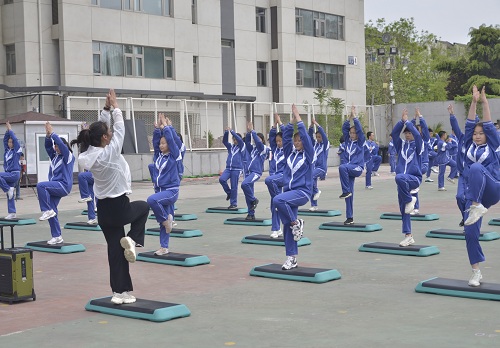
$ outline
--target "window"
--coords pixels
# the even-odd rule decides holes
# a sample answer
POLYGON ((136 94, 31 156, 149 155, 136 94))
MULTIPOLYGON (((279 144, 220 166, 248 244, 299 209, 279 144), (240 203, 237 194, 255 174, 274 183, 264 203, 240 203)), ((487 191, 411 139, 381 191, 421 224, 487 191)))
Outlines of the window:
POLYGON ((234 40, 222 39, 221 42, 221 46, 223 47, 234 48, 234 40))
POLYGON ((98 5, 98 0, 91 0, 91 5, 98 5))
POLYGON ((314 22, 314 33, 316 37, 325 37, 325 30, 326 24, 325 20, 319 19, 315 19, 314 22))
POLYGON ((295 13, 295 28, 296 34, 301 34, 309 36, 321 37, 338 40, 344 40, 344 17, 336 15, 296 8, 295 13))
POLYGON ((143 48, 139 46, 125 45, 124 46, 125 72, 125 76, 136 76, 143 77, 143 48))
POLYGON ((198 58, 198 56, 193 56, 193 82, 195 83, 199 83, 198 58))
POLYGON ((197 22, 197 0, 192 0, 191 13, 192 11, 192 24, 196 24, 197 22))
POLYGON ((99 0, 100 2, 100 7, 112 9, 121 10, 122 8, 122 0, 99 0))
POLYGON ((174 75, 174 68, 173 63, 174 65, 173 58, 173 49, 166 49, 164 50, 165 64, 165 74, 164 78, 171 79, 173 79, 174 75))
POLYGON ((13 2, 13 0, 4 0, 4 4, 6 5, 7 4, 12 4, 13 2))
POLYGON ((16 73, 16 62, 15 49, 15 45, 14 44, 5 46, 6 52, 6 71, 7 75, 15 75, 16 73))
POLYGON ((299 34, 303 34, 304 29, 303 28, 303 17, 299 15, 296 14, 295 21, 295 25, 296 33, 299 34))
POLYGON ((130 11, 141 12, 152 15, 167 16, 172 16, 172 4, 173 0, 92 0, 90 4, 106 8, 120 10, 126 10, 130 11))
POLYGON ((267 67, 267 63, 265 62, 257 62, 257 86, 267 86, 267 71, 266 73, 267 67))
POLYGON ((94 42, 92 43, 93 53, 93 73, 96 75, 100 75, 102 71, 101 70, 101 60, 100 43, 98 42, 94 42))
POLYGON ((256 31, 259 32, 265 33, 266 31, 266 9, 257 7, 256 10, 256 31))
POLYGON ((305 62, 296 61, 296 85, 311 88, 318 88, 320 87, 341 90, 345 89, 345 84, 344 82, 345 78, 344 74, 345 70, 345 66, 328 64, 305 62))

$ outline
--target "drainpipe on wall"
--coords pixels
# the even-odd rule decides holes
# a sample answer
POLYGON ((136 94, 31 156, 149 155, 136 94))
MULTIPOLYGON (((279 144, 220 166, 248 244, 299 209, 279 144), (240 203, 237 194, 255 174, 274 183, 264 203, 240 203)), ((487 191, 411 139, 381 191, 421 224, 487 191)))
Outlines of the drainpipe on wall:
MULTIPOLYGON (((38 22, 39 45, 39 62, 40 76, 39 80, 40 82, 40 86, 44 86, 43 77, 43 51, 42 44, 43 46, 42 37, 42 27, 41 6, 41 0, 37 0, 38 22)), ((43 98, 40 94, 39 97, 39 112, 43 114, 43 98)))

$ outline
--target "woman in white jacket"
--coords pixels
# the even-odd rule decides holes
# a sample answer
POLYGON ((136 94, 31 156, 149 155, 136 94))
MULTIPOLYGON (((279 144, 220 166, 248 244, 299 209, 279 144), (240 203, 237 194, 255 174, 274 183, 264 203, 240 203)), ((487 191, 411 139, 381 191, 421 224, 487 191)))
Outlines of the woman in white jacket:
POLYGON ((121 153, 125 132, 125 127, 122 113, 118 106, 115 92, 111 89, 107 95, 106 104, 100 115, 99 121, 95 122, 87 129, 82 130, 74 142, 80 147, 79 164, 85 169, 89 170, 94 175, 94 192, 97 199, 98 222, 103 232, 108 245, 108 258, 110 274, 110 283, 113 293, 112 302, 117 304, 136 302, 136 298, 128 293, 133 290, 132 282, 129 271, 129 262, 135 262, 136 256, 135 246, 144 246, 144 234, 150 206, 144 201, 138 201, 130 202, 127 195, 131 193, 131 176, 129 167, 121 153), (110 112, 112 106, 112 110, 114 134, 110 128, 110 112), (125 235, 124 225, 131 224, 130 231, 125 235))

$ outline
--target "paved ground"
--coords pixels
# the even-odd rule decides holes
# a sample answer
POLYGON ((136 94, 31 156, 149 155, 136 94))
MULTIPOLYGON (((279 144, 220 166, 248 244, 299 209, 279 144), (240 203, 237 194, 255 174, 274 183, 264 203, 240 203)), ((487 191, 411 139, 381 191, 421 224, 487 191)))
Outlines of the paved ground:
MULTIPOLYGON (((184 304, 193 312, 190 317, 159 323, 124 318, 84 311, 84 306, 90 298, 110 295, 105 239, 99 231, 62 230, 65 241, 85 244, 86 252, 66 255, 34 252, 34 272, 37 300, 12 304, 0 304, 0 347, 120 347, 139 346, 200 347, 463 347, 500 347, 500 303, 494 302, 415 293, 414 289, 418 282, 436 276, 468 280, 470 271, 463 241, 425 238, 425 232, 435 228, 456 228, 459 221, 454 195, 455 186, 447 183, 448 192, 438 192, 436 183, 425 183, 421 189, 422 213, 439 213, 440 220, 432 222, 413 222, 416 243, 438 246, 442 253, 428 257, 410 257, 358 252, 360 244, 374 241, 397 242, 401 240, 400 221, 379 220, 380 213, 397 211, 395 183, 386 166, 382 167, 380 173, 373 181, 374 190, 365 191, 363 178, 357 179, 355 195, 355 221, 380 223, 384 230, 372 233, 327 231, 317 229, 323 221, 344 221, 345 216, 330 218, 306 217, 305 234, 313 244, 299 248, 299 265, 338 269, 343 279, 322 284, 276 280, 248 276, 252 267, 268 263, 282 263, 285 258, 283 247, 242 244, 241 239, 246 235, 270 232, 268 227, 236 227, 222 224, 227 215, 203 213, 207 207, 226 205, 225 196, 216 179, 192 180, 182 186, 177 212, 197 214, 199 220, 179 223, 179 228, 194 227, 203 231, 203 238, 171 238, 171 251, 208 255, 211 264, 190 268, 138 262, 131 266, 136 297, 184 304)), ((320 208, 345 210, 343 201, 339 200, 340 187, 336 168, 331 168, 329 178, 319 184, 322 192, 320 208)), ((500 283, 500 240, 481 243, 488 260, 482 266, 485 282, 500 283)), ((48 223, 37 220, 37 224, 16 228, 16 245, 21 246, 30 241, 50 239, 48 223)), ((78 193, 76 185, 72 194, 61 201, 59 215, 61 223, 86 220, 80 213, 85 205, 77 203, 78 193)), ((18 202, 18 216, 38 219, 40 214, 37 201, 31 189, 23 189, 24 200, 18 202)), ((259 203, 257 217, 270 217, 268 193, 262 181, 255 185, 259 203)), ((134 183, 131 200, 144 199, 153 192, 150 183, 134 183)), ((146 249, 153 250, 159 246, 158 237, 146 236, 146 249)), ((500 216, 500 208, 493 207, 484 220, 500 216)), ((485 225, 483 231, 500 231, 498 227, 485 225)), ((2 197, 0 207, 5 215, 6 203, 2 197)), ((240 192, 239 201, 242 207, 245 200, 240 192)), ((149 220, 147 226, 155 227, 155 220, 149 220)))

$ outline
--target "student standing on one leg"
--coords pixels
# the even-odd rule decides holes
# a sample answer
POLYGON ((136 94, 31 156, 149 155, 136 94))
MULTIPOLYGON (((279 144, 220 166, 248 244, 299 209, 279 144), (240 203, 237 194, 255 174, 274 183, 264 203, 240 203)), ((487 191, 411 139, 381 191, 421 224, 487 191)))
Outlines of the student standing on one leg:
POLYGON ((248 161, 244 180, 241 185, 242 190, 244 193, 246 202, 248 209, 248 214, 245 220, 255 220, 255 210, 259 202, 259 201, 254 194, 254 184, 262 175, 264 162, 267 157, 267 148, 265 144, 264 135, 261 133, 256 133, 251 122, 246 125, 248 131, 245 137, 245 146, 248 153, 247 154, 248 161), (254 145, 250 142, 253 138, 254 145))
POLYGON ((416 202, 416 197, 412 196, 411 192, 420 186, 422 179, 422 167, 421 163, 423 151, 424 143, 420 134, 416 127, 408 119, 408 112, 404 108, 401 120, 395 125, 391 133, 398 155, 395 180, 397 185, 399 206, 402 217, 402 232, 405 236, 399 245, 405 247, 415 243, 414 239, 412 235, 410 214, 413 210, 416 202), (401 133, 404 134, 405 141, 402 140, 401 133))
POLYGON ((19 183, 21 170, 20 162, 20 157, 22 153, 21 147, 15 134, 12 130, 10 123, 6 121, 6 131, 4 137, 4 160, 3 164, 4 168, 4 172, 0 173, 0 187, 7 195, 7 202, 8 214, 4 219, 16 219, 16 210, 14 193, 16 185, 19 183))
POLYGON ((298 207, 307 204, 310 198, 312 190, 312 178, 314 155, 314 151, 312 143, 305 126, 295 105, 292 105, 293 120, 292 122, 297 123, 298 133, 293 134, 294 128, 293 123, 290 123, 284 127, 283 136, 283 148, 286 161, 283 174, 283 180, 284 184, 282 193, 273 198, 273 202, 279 212, 280 218, 283 224, 283 232, 287 259, 281 268, 284 270, 289 270, 297 267, 297 262, 298 248, 297 243, 302 237, 303 233, 304 221, 297 218, 298 207))
POLYGON ((432 129, 428 127, 429 139, 426 144, 428 153, 429 164, 427 169, 425 182, 434 182, 434 180, 430 178, 431 172, 431 171, 437 173, 439 172, 432 168, 435 166, 435 161, 437 154, 436 150, 437 148, 436 146, 437 140, 432 129))
POLYGON ((160 228, 160 248, 155 253, 155 255, 165 255, 169 253, 169 237, 173 227, 174 205, 178 198, 180 184, 179 167, 178 162, 182 160, 182 154, 175 139, 177 136, 174 129, 171 125, 171 121, 160 112, 158 123, 155 124, 153 149, 154 147, 154 162, 153 179, 159 191, 148 197, 147 202, 153 211, 160 228))
POLYGON ((83 152, 79 154, 79 163, 83 168, 91 171, 94 177, 94 188, 98 209, 98 221, 107 242, 108 260, 110 275, 110 284, 113 294, 111 302, 115 304, 132 303, 136 301, 135 297, 128 293, 134 290, 129 271, 129 262, 136 262, 136 247, 144 246, 145 226, 149 212, 149 207, 146 201, 138 201, 130 202, 128 196, 131 192, 131 175, 129 167, 121 152, 125 135, 125 126, 121 110, 119 109, 114 90, 111 89, 107 96, 105 106, 99 117, 99 121, 92 123, 88 129, 84 129, 80 132, 76 141, 83 152), (110 111, 111 107, 115 108, 112 113, 113 121, 113 133, 110 128, 111 118, 110 111), (130 231, 125 235, 124 225, 130 224, 130 231))
POLYGON ((365 164, 364 161, 364 148, 365 138, 361 124, 355 114, 355 107, 352 105, 350 119, 345 121, 342 127, 342 131, 344 136, 345 142, 346 163, 339 166, 339 174, 342 190, 342 194, 338 197, 341 199, 345 199, 346 207, 346 216, 347 218, 343 225, 349 225, 354 223, 353 216, 353 199, 355 178, 361 175, 365 164))
POLYGON ((381 161, 381 156, 378 155, 379 148, 378 144, 374 141, 374 133, 370 131, 366 133, 367 138, 365 144, 365 163, 366 169, 365 184, 365 188, 370 190, 373 189, 372 182, 372 175, 379 176, 377 172, 379 168, 381 161))
POLYGON ((92 173, 88 171, 85 171, 78 174, 78 182, 81 199, 77 201, 83 203, 87 203, 87 207, 88 219, 87 224, 97 224, 96 214, 95 209, 95 197, 93 189, 94 179, 92 173))
POLYGON ((345 148, 345 144, 344 137, 342 134, 339 140, 339 147, 337 153, 337 154, 339 157, 339 165, 347 163, 347 153, 345 148))
POLYGON ((223 188, 226 194, 226 200, 230 201, 229 209, 236 209, 237 207, 238 184, 239 178, 242 172, 246 154, 245 144, 240 134, 235 132, 228 127, 224 133, 223 138, 223 143, 228 151, 228 156, 226 162, 226 168, 220 177, 219 182, 223 188), (231 133, 233 142, 231 145, 228 141, 229 133, 231 133), (230 187, 227 183, 228 179, 230 182, 230 187))
POLYGON ((23 200, 23 198, 21 196, 20 186, 24 175, 26 174, 26 163, 25 158, 23 153, 21 151, 20 159, 19 157, 20 169, 20 177, 17 183, 16 187, 15 196, 15 200, 23 200))
POLYGON ((46 131, 45 146, 46 151, 51 161, 48 177, 49 181, 39 182, 37 185, 37 192, 40 208, 43 213, 39 220, 43 221, 48 219, 50 227, 52 238, 46 243, 51 245, 63 243, 62 233, 57 214, 58 210, 57 208, 61 198, 67 196, 71 191, 73 183, 73 171, 75 159, 69 144, 66 139, 60 138, 57 134, 53 132, 52 125, 47 121, 45 127, 46 131))
POLYGON ((313 188, 311 200, 311 206, 310 211, 317 211, 317 200, 319 199, 321 192, 318 188, 318 179, 325 180, 327 174, 328 160, 328 155, 330 144, 326 134, 324 130, 313 117, 311 126, 309 128, 309 135, 313 144, 314 144, 314 148, 316 159, 314 163, 313 176, 313 188), (316 125, 317 129, 316 133, 314 133, 314 125, 316 125))
POLYGON ((437 156, 435 162, 439 166, 438 183, 438 191, 446 191, 444 184, 444 175, 446 170, 446 166, 450 166, 450 173, 446 180, 454 184, 456 182, 452 179, 456 174, 456 164, 451 157, 449 153, 450 149, 454 147, 454 146, 450 139, 445 131, 441 131, 437 134, 439 135, 439 139, 437 143, 437 156))
POLYGON ((480 94, 474 85, 472 101, 465 128, 465 144, 466 152, 464 174, 466 185, 465 197, 466 201, 465 220, 464 225, 467 251, 472 270, 472 276, 468 282, 469 286, 479 286, 482 278, 478 263, 486 261, 479 242, 482 218, 489 208, 500 201, 500 165, 497 151, 500 147, 500 143, 496 128, 491 121, 491 116, 484 86, 480 94), (483 122, 476 123, 476 106, 479 99, 483 105, 483 122))
MULTIPOLYGON (((424 144, 427 144, 430 138, 428 127, 424 118, 421 114, 419 108, 415 108, 415 118, 411 121, 415 126, 419 132, 422 138, 424 143, 422 155, 421 160, 421 166, 422 174, 427 172, 429 166, 428 147, 424 144)), ((419 187, 409 192, 416 198, 415 205, 413 211, 409 214, 414 215, 419 214, 420 204, 419 193, 419 187)))
POLYGON ((396 175, 395 169, 396 167, 396 151, 393 142, 392 138, 390 135, 390 140, 388 145, 388 149, 390 168, 390 174, 392 175, 396 175))
POLYGON ((274 197, 282 192, 283 184, 283 171, 286 164, 286 161, 283 150, 283 125, 278 114, 275 114, 275 126, 272 127, 269 134, 269 138, 272 154, 272 160, 270 164, 270 172, 273 171, 273 174, 269 176, 265 179, 265 183, 268 188, 271 198, 270 208, 272 217, 272 224, 270 238, 277 238, 283 235, 280 224, 281 224, 278 212, 273 202, 274 197))

